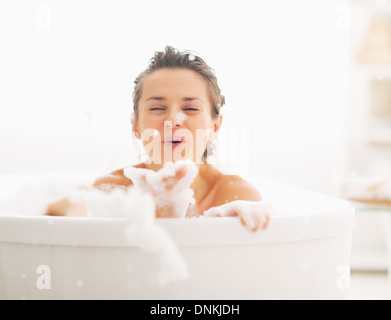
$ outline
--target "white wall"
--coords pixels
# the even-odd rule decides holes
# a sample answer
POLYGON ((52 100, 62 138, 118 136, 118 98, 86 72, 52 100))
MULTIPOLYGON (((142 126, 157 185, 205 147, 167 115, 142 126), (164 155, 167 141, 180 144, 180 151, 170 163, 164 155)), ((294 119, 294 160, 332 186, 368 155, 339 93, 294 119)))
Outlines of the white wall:
POLYGON ((227 102, 223 110, 225 130, 250 130, 250 142, 249 165, 240 169, 262 174, 316 190, 332 193, 339 179, 343 160, 345 112, 348 92, 349 27, 347 1, 339 0, 244 0, 240 1, 214 0, 185 1, 181 0, 151 1, 70 1, 26 0, 22 1, 2 0, 0 4, 0 109, 0 141, 1 147, 0 172, 57 171, 108 171, 137 162, 137 157, 129 126, 133 80, 147 65, 154 52, 169 44, 181 50, 192 50, 200 54, 215 70, 227 102))

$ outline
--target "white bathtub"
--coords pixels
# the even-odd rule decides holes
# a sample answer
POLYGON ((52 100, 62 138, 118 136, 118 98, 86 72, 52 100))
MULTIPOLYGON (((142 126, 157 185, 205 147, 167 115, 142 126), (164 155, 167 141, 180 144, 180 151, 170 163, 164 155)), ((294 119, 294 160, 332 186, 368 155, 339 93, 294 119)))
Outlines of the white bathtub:
POLYGON ((349 202, 304 190, 269 179, 261 177, 257 181, 249 179, 258 186, 265 200, 272 203, 280 214, 272 217, 269 229, 263 232, 253 233, 244 228, 236 218, 159 219, 155 222, 167 229, 176 243, 189 268, 190 275, 188 279, 161 287, 153 283, 151 276, 156 270, 157 254, 144 252, 125 240, 124 230, 127 220, 116 218, 69 218, 34 216, 12 216, 3 211, 0 215, 0 299, 203 299, 346 299, 350 288, 350 256, 352 231, 355 224, 354 210, 349 202))

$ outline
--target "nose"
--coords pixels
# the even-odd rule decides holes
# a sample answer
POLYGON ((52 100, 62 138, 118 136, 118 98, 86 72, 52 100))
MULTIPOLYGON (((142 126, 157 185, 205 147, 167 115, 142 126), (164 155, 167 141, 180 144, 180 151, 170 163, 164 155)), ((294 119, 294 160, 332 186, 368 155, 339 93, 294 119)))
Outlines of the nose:
POLYGON ((183 123, 186 117, 186 115, 180 110, 176 111, 172 111, 169 116, 169 118, 164 121, 164 127, 167 128, 179 128, 183 126, 183 123))

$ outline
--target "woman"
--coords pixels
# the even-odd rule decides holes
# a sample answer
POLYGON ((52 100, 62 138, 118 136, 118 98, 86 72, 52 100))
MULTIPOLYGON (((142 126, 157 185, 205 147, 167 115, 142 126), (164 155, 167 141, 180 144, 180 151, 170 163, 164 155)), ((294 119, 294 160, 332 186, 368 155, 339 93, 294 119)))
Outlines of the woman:
MULTIPOLYGON (((144 148, 148 154, 148 160, 132 167, 160 173, 165 164, 186 159, 196 163, 198 171, 189 186, 194 193, 195 204, 188 209, 194 215, 219 216, 239 216, 243 224, 254 231, 267 228, 269 221, 269 211, 262 201, 261 195, 255 187, 237 175, 224 174, 208 163, 208 144, 216 138, 222 123, 220 109, 226 102, 221 93, 213 70, 199 57, 186 53, 179 52, 168 45, 163 52, 157 52, 151 60, 148 68, 136 78, 133 96, 134 116, 132 120, 132 129, 135 137, 143 141, 144 148)), ((132 187, 134 183, 122 168, 96 180, 91 187, 106 190, 132 187)), ((179 166, 172 175, 162 176, 158 183, 167 191, 171 190, 189 174, 185 166, 179 166)), ((157 202, 156 217, 172 217, 174 202, 170 207, 170 198, 163 206, 157 202)), ((144 184, 148 184, 144 176, 144 184)))

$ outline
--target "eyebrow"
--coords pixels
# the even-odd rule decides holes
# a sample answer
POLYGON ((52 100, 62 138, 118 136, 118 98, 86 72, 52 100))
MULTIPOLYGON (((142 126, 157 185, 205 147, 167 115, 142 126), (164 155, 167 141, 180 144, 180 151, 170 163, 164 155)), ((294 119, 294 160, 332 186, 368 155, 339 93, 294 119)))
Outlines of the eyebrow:
MULTIPOLYGON (((154 100, 159 101, 163 101, 168 100, 164 97, 157 96, 155 97, 151 97, 146 100, 147 101, 154 100)), ((196 97, 185 97, 181 100, 183 101, 187 101, 185 102, 197 100, 201 102, 203 102, 202 100, 196 97)))
POLYGON ((151 97, 146 100, 147 101, 154 100, 161 101, 167 100, 163 97, 151 97))

